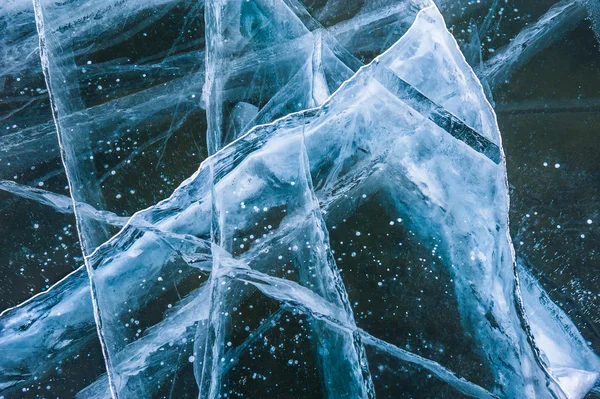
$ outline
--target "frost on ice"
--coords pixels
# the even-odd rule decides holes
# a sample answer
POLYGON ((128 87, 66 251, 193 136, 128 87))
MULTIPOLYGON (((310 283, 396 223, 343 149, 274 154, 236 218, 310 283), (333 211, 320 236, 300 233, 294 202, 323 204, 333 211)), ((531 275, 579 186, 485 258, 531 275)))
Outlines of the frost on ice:
MULTIPOLYGON (((574 324, 515 254, 509 230, 509 186, 501 136, 490 98, 496 87, 562 33, 594 10, 587 2, 560 2, 484 63, 479 42, 462 43, 466 59, 441 12, 456 19, 456 5, 422 0, 363 3, 242 0, 78 2, 34 0, 33 5, 12 1, 1 16, 24 30, 4 46, 14 52, 40 54, 41 69, 33 61, 27 78, 44 86, 31 101, 46 103, 52 112, 32 114, 39 136, 29 137, 24 130, 3 137, 2 149, 11 163, 11 173, 21 173, 27 143, 60 149, 65 172, 52 172, 67 182, 71 197, 23 182, 0 180, 0 190, 15 198, 32 201, 57 214, 74 216, 85 264, 39 294, 0 314, 0 395, 36 397, 39 387, 51 391, 58 378, 73 375, 67 395, 83 398, 252 397, 303 397, 358 398, 413 396, 438 397, 581 398, 594 388, 600 374, 600 361, 574 324), (83 356, 103 358, 105 373, 79 375, 68 364, 83 356), (58 137, 58 143, 48 144, 48 129, 58 137)), ((7 51, 5 81, 11 82, 18 56, 7 51)), ((50 151, 32 162, 51 163, 57 156, 50 151)), ((17 108, 5 118, 21 117, 27 107, 17 108)), ((484 2, 492 14, 499 5, 484 2)), ((491 29, 488 17, 480 29, 491 29)))

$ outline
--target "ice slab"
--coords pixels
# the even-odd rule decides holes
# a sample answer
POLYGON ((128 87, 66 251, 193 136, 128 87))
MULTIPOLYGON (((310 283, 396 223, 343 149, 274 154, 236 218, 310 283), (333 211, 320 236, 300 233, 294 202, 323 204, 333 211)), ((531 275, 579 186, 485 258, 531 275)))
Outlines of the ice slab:
MULTIPOLYGON (((203 32, 197 28, 184 30, 183 35, 175 35, 167 40, 154 41, 162 45, 145 45, 169 26, 187 26, 203 18, 203 4, 183 1, 80 3, 39 0, 34 2, 43 69, 51 99, 56 127, 64 155, 63 159, 70 182, 71 193, 76 202, 86 203, 101 211, 130 214, 156 201, 145 202, 144 198, 164 197, 170 185, 175 185, 196 168, 203 156, 203 137, 196 132, 202 129, 203 113, 200 103, 197 73, 202 66, 203 32), (169 175, 164 167, 170 161, 190 166, 180 168, 181 176, 169 175), (180 147, 198 147, 198 151, 184 152, 189 157, 182 163, 180 147), (159 173, 145 174, 145 169, 154 165, 159 173)), ((87 256, 114 233, 106 225, 77 214, 84 251, 87 256)))
MULTIPOLYGON (((415 219, 428 221, 442 214, 449 215, 447 221, 449 226, 458 219, 467 205, 454 206, 459 194, 451 189, 457 181, 474 192, 473 198, 485 198, 492 203, 495 197, 487 198, 483 187, 479 192, 470 185, 476 178, 469 180, 465 177, 472 177, 471 169, 476 165, 482 169, 478 172, 484 176, 493 175, 491 186, 501 187, 503 164, 499 139, 492 112, 488 107, 476 80, 460 55, 455 45, 443 29, 434 29, 433 34, 444 33, 432 40, 436 50, 443 49, 428 60, 432 53, 431 42, 405 39, 404 44, 415 44, 417 49, 399 44, 395 51, 403 55, 391 60, 400 62, 386 63, 382 56, 384 66, 370 66, 364 69, 347 84, 345 93, 352 92, 353 84, 364 84, 368 93, 358 93, 356 102, 351 101, 345 115, 337 121, 345 122, 344 128, 351 132, 360 132, 360 134, 337 135, 343 139, 335 143, 336 137, 323 139, 314 126, 316 120, 327 123, 340 109, 327 109, 337 102, 333 99, 317 110, 303 112, 300 119, 297 114, 286 118, 289 127, 276 124, 276 131, 269 131, 272 127, 262 127, 250 133, 253 139, 245 142, 246 148, 235 142, 232 146, 236 151, 224 151, 225 155, 210 159, 204 167, 212 168, 230 164, 237 167, 242 157, 237 151, 247 151, 250 160, 254 153, 261 153, 261 149, 272 148, 266 151, 282 150, 285 156, 289 144, 291 153, 298 151, 296 131, 284 140, 267 139, 256 132, 265 130, 276 137, 281 129, 293 130, 299 127, 308 128, 309 132, 303 133, 306 137, 306 153, 310 167, 310 180, 315 180, 314 194, 318 196, 325 220, 328 224, 338 227, 345 216, 351 215, 361 206, 369 203, 363 200, 363 194, 368 198, 386 198, 382 203, 388 207, 379 209, 385 225, 389 225, 388 220, 403 223, 391 217, 416 213, 415 219), (384 134, 362 137, 363 129, 375 119, 387 120, 386 110, 401 110, 419 122, 408 123, 406 129, 415 131, 415 137, 423 140, 423 146, 415 145, 407 138, 400 144, 384 134), (417 72, 430 62, 438 66, 434 70, 446 71, 446 65, 456 66, 455 75, 443 76, 431 86, 428 80, 420 78, 417 72), (434 172, 440 169, 441 162, 436 165, 434 151, 428 152, 428 144, 434 148, 437 139, 442 143, 443 155, 453 160, 451 173, 438 175, 434 172), (370 102, 371 97, 384 93, 377 105, 382 105, 378 111, 369 108, 362 110, 356 109, 370 102), (397 179, 393 185, 380 184, 385 173, 408 177, 401 180, 397 179), (467 154, 462 161, 452 158, 452 153, 467 154), (465 176, 458 177, 452 174, 466 169, 465 176), (426 129, 430 129, 429 134, 436 140, 427 141, 426 129), (401 160, 390 159, 397 154, 405 154, 401 160), (418 211, 407 211, 407 202, 418 211), (411 153, 405 147, 419 150, 411 153), (427 127, 419 130, 419 123, 427 127), (487 165, 491 161, 500 166, 487 165), (439 85, 443 90, 435 90, 439 85), (356 164, 361 166, 354 170, 356 164), (376 143, 381 138, 382 143, 376 143), (453 206, 446 206, 451 202, 453 206)), ((175 321, 178 310, 184 307, 175 303, 189 301, 197 306, 206 295, 201 283, 185 287, 182 297, 178 291, 182 280, 189 280, 189 275, 202 277, 211 269, 208 265, 216 261, 219 266, 226 259, 233 257, 258 266, 250 268, 251 273, 245 268, 246 277, 232 276, 233 285, 251 281, 258 290, 253 291, 270 310, 265 311, 269 321, 257 326, 257 333, 252 334, 238 346, 230 358, 250 365, 255 364, 248 351, 260 352, 266 358, 273 355, 268 346, 262 345, 260 340, 265 336, 270 340, 277 340, 287 347, 289 343, 288 338, 277 333, 273 328, 281 325, 282 320, 295 326, 304 325, 298 332, 306 336, 319 325, 319 317, 314 317, 318 312, 306 305, 315 297, 305 296, 291 300, 291 295, 297 288, 279 280, 272 280, 273 274, 256 274, 256 269, 262 267, 262 262, 257 261, 265 254, 257 253, 257 258, 250 258, 246 255, 232 251, 215 260, 208 249, 211 225, 213 221, 211 207, 206 205, 213 201, 211 190, 206 191, 203 186, 210 186, 213 178, 200 172, 178 190, 175 196, 161 204, 137 215, 117 237, 102 246, 88 258, 93 266, 96 300, 99 304, 99 316, 107 323, 101 326, 101 330, 110 362, 109 367, 113 390, 124 397, 144 394, 153 395, 165 392, 172 394, 175 390, 191 381, 190 366, 173 360, 178 349, 180 355, 192 352, 195 359, 204 359, 191 345, 176 344, 176 348, 170 349, 167 341, 157 341, 153 348, 149 341, 155 341, 152 331, 161 332, 171 331, 188 336, 190 330, 197 330, 196 336, 202 338, 204 316, 181 318, 175 321), (152 318, 144 316, 154 301, 160 302, 170 294, 177 311, 166 311, 152 318), (136 333, 130 332, 121 325, 125 320, 125 310, 142 315, 143 321, 134 318, 131 324, 139 321, 144 329, 136 333), (157 363, 161 358, 170 360, 163 373, 148 366, 157 363), (124 296, 131 298, 131 309, 123 308, 124 296), (165 274, 175 268, 182 271, 180 277, 165 274), (168 284, 148 283, 146 277, 160 281, 168 280, 168 284), (166 384, 164 378, 172 376, 180 383, 166 384), (156 383, 143 383, 146 378, 152 378, 156 383), (124 345, 119 339, 129 339, 124 345), (272 289, 274 284, 279 286, 277 290, 272 289), (139 298, 150 299, 149 303, 139 298), (127 362, 134 357, 136 362, 127 362), (266 295, 269 299, 259 295, 266 295)), ((331 85, 323 85, 322 77, 328 75, 319 70, 319 63, 327 53, 335 55, 324 43, 328 40, 322 31, 311 32, 310 63, 305 62, 302 70, 282 85, 283 89, 271 97, 271 107, 262 109, 242 99, 233 106, 230 120, 231 136, 225 142, 244 133, 253 124, 267 122, 294 109, 277 108, 279 100, 293 93, 302 93, 305 103, 296 109, 305 108, 309 105, 320 105, 354 70, 341 67, 331 68, 328 77, 337 76, 338 82, 331 85), (313 80, 311 85, 297 87, 307 81, 307 76, 313 80)), ((494 262, 486 260, 477 253, 460 253, 447 248, 449 242, 460 242, 460 234, 471 235, 467 227, 456 230, 460 232, 444 230, 444 226, 421 225, 404 216, 408 231, 417 235, 418 240, 441 257, 435 277, 442 278, 441 268, 448 268, 453 276, 460 276, 447 281, 451 298, 453 289, 473 286, 473 279, 467 276, 476 276, 479 270, 484 270, 484 276, 491 272, 500 282, 510 286, 510 278, 506 272, 510 267, 501 268, 494 262), (468 265, 468 259, 477 258, 477 266, 468 265), (445 244, 437 245, 441 240, 445 244)), ((447 300, 449 307, 459 308, 464 320, 473 317, 486 328, 486 323, 493 325, 500 324, 502 332, 498 337, 492 335, 491 339, 503 341, 515 320, 503 320, 503 309, 494 309, 483 319, 471 314, 480 300, 485 305, 501 303, 502 298, 512 298, 507 291, 490 293, 483 291, 483 295, 474 288, 477 295, 461 294, 457 303, 447 300)), ((486 396, 489 391, 502 392, 497 383, 482 381, 485 388, 481 388, 474 384, 462 384, 460 378, 453 379, 452 372, 446 373, 443 365, 450 366, 444 357, 426 367, 420 363, 417 369, 438 370, 435 376, 464 394, 486 396)), ((316 343, 306 339, 299 347, 303 348, 303 359, 321 359, 321 372, 313 374, 303 374, 299 381, 319 381, 328 371, 322 365, 336 360, 326 355, 315 356, 314 349, 331 343, 316 343)), ((350 328, 343 331, 358 331, 364 341, 379 342, 378 350, 388 347, 385 357, 393 351, 395 361, 403 356, 410 357, 410 352, 400 355, 398 346, 388 341, 381 341, 369 332, 350 328)), ((61 207, 61 197, 49 197, 44 192, 10 186, 11 190, 33 199, 38 199, 66 211, 69 207, 61 207)), ((132 102, 119 104, 115 103, 101 109, 106 104, 99 104, 97 116, 107 118, 110 111, 134 107, 141 110, 147 103, 127 96, 122 97, 132 102)), ((558 372, 564 380, 562 387, 568 386, 569 392, 583 393, 585 384, 568 384, 576 379, 564 379, 571 371, 563 369, 558 372), (582 391, 577 391, 573 385, 578 385, 582 391)), ((105 395, 108 380, 104 379, 80 394, 105 395)), ((502 209, 494 215, 485 214, 474 228, 493 224, 494 218, 501 219, 505 213, 502 209)), ((254 159, 255 165, 262 165, 255 170, 246 171, 246 176, 254 175, 262 178, 261 169, 269 160, 254 159)), ((225 380, 240 371, 228 366, 221 377, 225 380)), ((128 156, 112 169, 116 172, 134 157, 128 156)), ((228 203, 221 200, 215 204, 233 215, 228 203)), ((367 282, 382 283, 381 287, 388 287, 381 274, 378 281, 366 278, 367 282)), ((157 135, 146 142, 150 145, 167 137, 157 135)), ((479 250, 488 253, 487 248, 493 248, 493 244, 484 242, 479 250)), ((527 346, 523 345, 520 349, 523 353, 516 354, 528 359, 527 346)), ((519 376, 509 374, 494 377, 519 380, 519 376)), ((491 338, 484 333, 476 337, 476 341, 481 342, 491 338)), ((239 173, 243 174, 243 169, 233 168, 229 178, 239 173)), ((344 244, 339 244, 340 258, 346 253, 344 244)), ((365 323, 369 315, 361 314, 358 323, 365 323)), ((107 171, 100 179, 101 183, 113 174, 107 171)), ((485 204, 476 203, 473 209, 486 209, 485 204)), ((101 65, 99 71, 110 71, 110 65, 101 65)), ((265 383, 261 389, 273 390, 277 388, 265 383)), ((391 131, 407 131, 393 124, 391 131)), ((88 110, 95 107, 86 107, 80 115, 90 115, 88 110)), ((161 104, 169 104, 159 99, 154 103, 159 109, 161 104)), ((218 325, 221 320, 213 318, 209 325, 218 325)), ((336 332, 328 332, 329 336, 340 336, 339 328, 336 332)), ((421 359, 426 361, 434 355, 427 353, 421 359)), ((354 283, 351 275, 345 274, 348 283, 354 283)), ((517 342, 523 337, 516 327, 517 342)), ((119 70, 128 72, 128 67, 120 65, 119 70)), ((323 234, 327 232, 324 227, 315 229, 323 234)), ((172 99, 171 86, 165 92, 172 99)), ((390 233, 384 230, 378 233, 382 237, 390 233)), ((467 368, 459 370, 458 374, 468 373, 467 368)), ((472 344, 476 354, 480 344, 472 344)), ((489 233, 493 240, 498 238, 498 234, 489 233)), ((333 133, 340 129, 328 125, 333 133)), ((390 302, 389 292, 382 297, 390 302)), ((146 92, 145 97, 152 99, 153 94, 146 92)), ((500 250, 505 252, 506 244, 501 244, 500 250)), ((172 58, 173 66, 181 60, 172 58)), ((194 390, 183 388, 187 395, 194 390)), ((285 228, 280 231, 273 232, 285 235, 285 228)), ((463 327, 467 328, 471 320, 467 320, 463 327)), ((414 31, 423 26, 416 23, 414 31)), ((502 189, 496 194, 502 199, 502 189)), ((221 196, 222 190, 212 190, 221 196)), ((419 350, 426 350, 428 345, 423 345, 419 350)), ((335 319, 340 320, 345 316, 337 315, 335 319)), ((189 84, 183 79, 183 88, 189 84)), ((544 379, 534 372, 535 378, 544 379)), ((514 390, 520 390, 523 386, 516 386, 514 390)), ((355 272, 355 278, 363 277, 355 272)), ((342 259, 340 264, 349 265, 342 259)), ((314 389, 324 388, 317 384, 314 389)), ((131 68, 131 73, 136 73, 135 68, 131 68)), ((385 334, 385 329, 376 332, 385 334)), ((394 337, 385 337, 391 342, 394 337)), ((232 92, 234 98, 240 94, 232 92)), ((85 122, 79 119, 79 126, 85 122)), ((274 247, 278 242, 270 242, 274 247)), ((350 267, 342 269, 353 271, 350 267)), ((77 204, 86 204, 80 200, 77 204)), ((324 307, 319 312, 326 312, 324 307)), ((367 299, 373 301, 375 296, 367 299)), ((94 144, 92 139, 92 154, 94 144)))

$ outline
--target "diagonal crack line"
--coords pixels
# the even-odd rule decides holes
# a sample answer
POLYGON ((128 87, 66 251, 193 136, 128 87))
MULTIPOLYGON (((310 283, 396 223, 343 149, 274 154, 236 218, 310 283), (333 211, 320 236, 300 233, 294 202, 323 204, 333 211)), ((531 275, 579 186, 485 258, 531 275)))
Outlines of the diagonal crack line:
POLYGON ((287 305, 292 308, 312 316, 327 323, 331 328, 344 331, 353 334, 358 334, 364 342, 401 360, 418 365, 428 370, 461 392, 472 397, 495 398, 498 397, 478 385, 458 376, 452 371, 434 361, 400 348, 384 340, 378 338, 352 324, 346 317, 346 312, 333 305, 311 291, 295 282, 272 276, 244 267, 226 267, 221 270, 222 274, 232 278, 247 282, 253 285, 266 295, 287 305))
POLYGON ((45 190, 20 184, 9 180, 0 180, 0 190, 4 191, 23 198, 35 201, 43 205, 49 206, 59 213, 70 214, 74 214, 74 204, 79 208, 79 212, 86 217, 118 227, 123 227, 129 221, 130 217, 119 216, 114 213, 109 211, 99 210, 88 204, 76 201, 74 202, 72 198, 65 195, 58 194, 45 190))

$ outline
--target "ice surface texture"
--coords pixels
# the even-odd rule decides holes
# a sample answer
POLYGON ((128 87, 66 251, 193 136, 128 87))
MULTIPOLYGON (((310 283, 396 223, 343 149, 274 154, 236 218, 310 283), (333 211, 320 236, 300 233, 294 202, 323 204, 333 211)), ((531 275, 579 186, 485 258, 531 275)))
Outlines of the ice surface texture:
MULTIPOLYGON (((0 190, 63 215, 74 215, 85 264, 43 292, 0 314, 0 396, 46 397, 35 387, 56 383, 80 357, 102 356, 105 370, 74 382, 60 397, 95 398, 323 397, 327 398, 434 397, 584 398, 600 378, 600 361, 576 327, 515 254, 509 230, 509 188, 502 139, 488 93, 555 40, 556 32, 566 32, 597 9, 584 1, 560 2, 490 59, 478 63, 479 44, 465 57, 439 9, 453 11, 454 4, 416 0, 347 4, 338 1, 302 3, 298 0, 114 1, 108 2, 33 0, 33 6, 11 1, 2 11, 5 19, 19 28, 6 37, 5 80, 10 83, 23 53, 40 51, 41 69, 29 57, 28 80, 44 79, 43 87, 26 105, 16 105, 6 118, 28 119, 39 135, 33 138, 23 130, 3 136, 2 149, 12 163, 10 173, 20 173, 32 142, 48 150, 48 131, 56 135, 71 197, 7 179, 0 181, 0 190), (52 113, 28 115, 28 106, 47 102, 52 113)), ((57 155, 37 154, 42 163, 57 155)))

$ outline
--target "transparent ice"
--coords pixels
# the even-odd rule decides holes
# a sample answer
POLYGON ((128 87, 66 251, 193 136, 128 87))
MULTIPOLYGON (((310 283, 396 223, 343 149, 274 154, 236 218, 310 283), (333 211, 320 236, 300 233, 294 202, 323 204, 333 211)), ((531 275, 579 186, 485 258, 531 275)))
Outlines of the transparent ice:
MULTIPOLYGON (((592 1, 562 1, 551 5, 543 15, 519 29, 512 40, 484 60, 481 40, 496 27, 499 1, 478 2, 489 11, 482 24, 469 27, 466 39, 447 30, 471 5, 442 1, 414 0, 367 2, 277 0, 61 1, 8 1, 0 10, 2 65, 0 79, 8 110, 1 118, 9 128, 0 138, 3 169, 0 189, 6 196, 7 213, 27 200, 54 217, 66 217, 75 226, 79 253, 46 290, 0 313, 0 397, 154 398, 291 397, 359 398, 416 396, 433 397, 584 398, 600 378, 600 360, 573 320, 551 298, 513 246, 509 226, 509 186, 502 140, 493 106, 495 91, 523 66, 585 20, 598 33, 598 6, 592 1), (100 371, 78 377, 78 361, 87 357, 101 363, 100 371)), ((515 109, 533 111, 540 105, 532 101, 515 109)))

